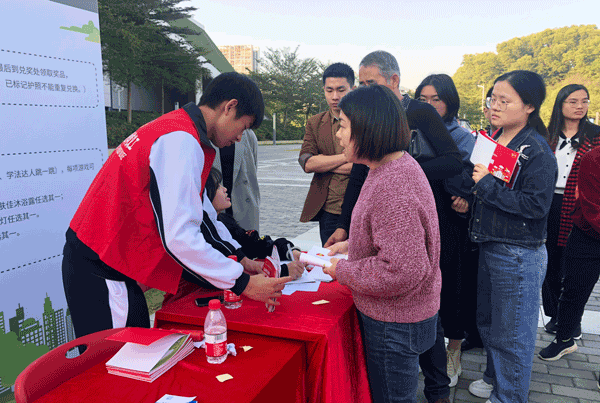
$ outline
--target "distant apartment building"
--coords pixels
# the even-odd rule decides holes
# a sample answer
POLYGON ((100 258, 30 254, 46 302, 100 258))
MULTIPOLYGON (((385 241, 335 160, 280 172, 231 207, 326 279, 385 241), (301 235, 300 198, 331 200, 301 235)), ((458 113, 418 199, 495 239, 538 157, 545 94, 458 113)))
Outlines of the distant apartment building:
POLYGON ((218 47, 221 52, 238 73, 246 74, 250 71, 255 71, 258 66, 259 48, 252 45, 227 45, 218 47))
POLYGON ((4 312, 0 312, 0 334, 2 334, 6 333, 6 327, 4 317, 4 312))

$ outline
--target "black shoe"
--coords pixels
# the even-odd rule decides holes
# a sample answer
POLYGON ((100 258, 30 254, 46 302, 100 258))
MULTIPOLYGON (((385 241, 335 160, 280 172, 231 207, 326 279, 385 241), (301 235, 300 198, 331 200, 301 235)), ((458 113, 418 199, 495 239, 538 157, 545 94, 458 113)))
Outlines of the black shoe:
POLYGON ((468 351, 475 348, 484 348, 483 344, 481 340, 472 340, 469 338, 467 338, 461 342, 461 351, 463 352, 468 351))
POLYGON ((555 335, 557 333, 558 327, 556 323, 556 319, 555 318, 551 318, 549 322, 544 326, 546 332, 550 334, 554 334, 555 335))
POLYGON ((555 361, 559 359, 563 356, 570 353, 577 351, 577 345, 572 337, 565 341, 559 341, 556 339, 549 345, 545 348, 540 351, 538 355, 542 360, 549 361, 555 361))
POLYGON ((581 324, 579 324, 573 333, 572 338, 576 340, 580 340, 582 337, 581 324))

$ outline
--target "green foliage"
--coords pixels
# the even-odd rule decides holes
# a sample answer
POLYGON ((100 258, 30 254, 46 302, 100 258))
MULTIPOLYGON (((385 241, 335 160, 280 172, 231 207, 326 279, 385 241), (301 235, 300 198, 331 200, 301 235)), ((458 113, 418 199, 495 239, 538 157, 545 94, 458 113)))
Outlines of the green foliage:
POLYGON ((160 113, 138 112, 134 115, 131 123, 127 123, 127 111, 106 111, 106 117, 108 144, 108 148, 115 148, 126 138, 140 127, 145 124, 159 117, 160 113))
MULTIPOLYGON (((492 84, 495 78, 506 72, 517 69, 523 69, 535 71, 543 77, 547 85, 548 95, 541 111, 542 116, 547 124, 556 94, 564 85, 575 82, 585 84, 593 93, 600 82, 600 32, 595 25, 582 25, 547 30, 520 38, 515 38, 497 45, 496 53, 490 52, 464 56, 462 64, 453 77, 461 98, 460 116, 465 115, 475 126, 484 119, 481 111, 482 95, 480 85, 485 87, 485 93, 492 84)), ((589 115, 594 118, 598 108, 592 102, 589 115)), ((591 94, 591 98, 600 100, 591 94)), ((484 121, 484 126, 488 123, 484 121)))
MULTIPOLYGON (((181 1, 171 0, 98 0, 103 63, 104 71, 108 73, 114 82, 124 87, 130 87, 131 83, 140 86, 149 86, 162 85, 167 88, 174 88, 182 92, 194 91, 197 80, 208 74, 199 58, 205 52, 193 46, 181 36, 187 34, 189 30, 169 25, 168 22, 188 16, 196 8, 175 6, 181 1)), ((128 109, 130 110, 130 95, 128 91, 128 109)))
POLYGON ((9 386, 15 383, 17 377, 29 364, 49 351, 48 347, 44 345, 40 346, 33 344, 22 344, 17 338, 15 332, 9 332, 4 334, 0 334, 0 356, 2 359, 0 362, 0 376, 3 386, 9 386))
MULTIPOLYGON (((303 59, 298 56, 298 48, 291 52, 289 48, 277 49, 268 49, 259 63, 259 68, 254 72, 250 72, 249 76, 254 80, 262 91, 265 102, 265 114, 271 118, 273 113, 276 113, 277 125, 277 138, 282 140, 289 139, 302 139, 304 135, 304 128, 309 117, 321 111, 326 105, 323 94, 322 77, 324 67, 321 62, 313 58, 303 59)), ((272 139, 273 120, 266 120, 256 132, 257 136, 260 140, 268 140, 272 139)))
POLYGON ((154 313, 161 308, 164 298, 165 292, 155 289, 148 289, 144 294, 148 307, 150 315, 154 313))

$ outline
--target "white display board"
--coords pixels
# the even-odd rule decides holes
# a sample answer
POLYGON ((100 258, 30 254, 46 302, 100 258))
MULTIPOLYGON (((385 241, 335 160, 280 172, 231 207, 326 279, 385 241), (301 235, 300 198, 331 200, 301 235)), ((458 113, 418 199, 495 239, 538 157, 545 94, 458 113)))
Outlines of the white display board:
MULTIPOLYGON (((14 332, 19 342, 52 348, 74 337, 64 295, 61 272, 62 252, 69 223, 87 188, 107 157, 107 147, 98 13, 96 0, 5 0, 0 3, 0 354, 6 351, 7 343, 14 343, 14 332)), ((0 355, 0 402, 4 388, 11 385, 13 358, 0 355)))

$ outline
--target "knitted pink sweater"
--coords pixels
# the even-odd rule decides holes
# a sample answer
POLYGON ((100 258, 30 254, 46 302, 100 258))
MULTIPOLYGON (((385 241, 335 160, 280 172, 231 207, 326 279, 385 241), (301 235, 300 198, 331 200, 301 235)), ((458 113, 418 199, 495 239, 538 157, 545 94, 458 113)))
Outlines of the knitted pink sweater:
POLYGON ((353 211, 350 229, 348 261, 340 260, 336 270, 337 280, 351 289, 356 306, 364 314, 376 320, 400 323, 415 323, 431 317, 439 310, 440 301, 441 277, 439 266, 440 242, 438 220, 434 199, 427 178, 418 164, 411 156, 406 153, 401 157, 370 171, 353 211))

